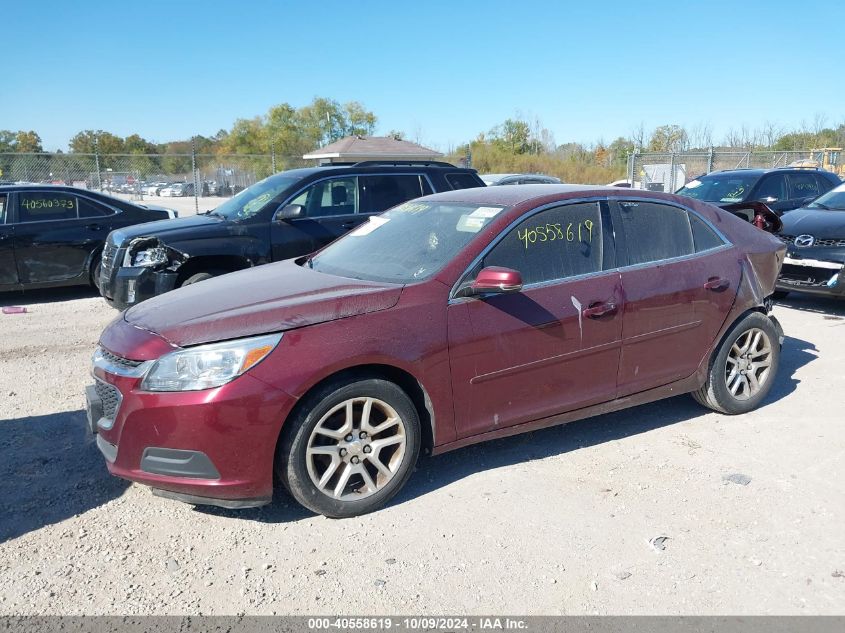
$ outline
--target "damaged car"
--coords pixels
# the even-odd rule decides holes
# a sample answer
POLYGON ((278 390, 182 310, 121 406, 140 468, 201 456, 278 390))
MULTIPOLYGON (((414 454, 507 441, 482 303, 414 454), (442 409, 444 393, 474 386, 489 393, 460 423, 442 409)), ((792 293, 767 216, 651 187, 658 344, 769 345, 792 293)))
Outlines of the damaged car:
POLYGON ((227 273, 316 251, 372 216, 402 202, 431 193, 485 185, 474 170, 459 168, 445 162, 369 161, 350 165, 334 165, 290 170, 276 174, 244 190, 212 211, 192 217, 119 230, 109 236, 103 254, 99 290, 109 304, 121 310, 154 296, 227 273))
POLYGON ((787 244, 787 254, 778 280, 776 298, 784 298, 791 290, 822 296, 845 297, 845 213, 845 183, 823 195, 804 207, 783 215, 779 237, 787 244))
POLYGON ((229 274, 143 302, 120 315, 104 330, 93 358, 94 383, 87 390, 89 424, 111 474, 150 486, 156 494, 185 502, 239 508, 269 504, 277 481, 304 507, 331 517, 349 517, 381 508, 405 485, 422 451, 438 453, 686 393, 705 406, 725 414, 743 414, 763 404, 777 376, 783 333, 771 310, 771 298, 786 248, 781 240, 712 205, 663 193, 570 185, 471 188, 423 197, 374 217, 315 254, 229 274))

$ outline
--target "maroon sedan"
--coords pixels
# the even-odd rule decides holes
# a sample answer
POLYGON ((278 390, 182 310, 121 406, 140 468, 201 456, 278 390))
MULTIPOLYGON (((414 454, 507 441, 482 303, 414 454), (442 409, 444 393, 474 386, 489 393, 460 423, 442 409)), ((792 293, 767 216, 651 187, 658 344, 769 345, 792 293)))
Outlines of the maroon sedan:
POLYGON ((557 184, 457 190, 411 201, 369 221, 315 255, 222 276, 143 302, 116 319, 103 333, 93 361, 94 384, 88 389, 89 419, 111 474, 151 486, 158 495, 195 503, 244 508, 269 503, 277 478, 302 505, 329 516, 344 517, 371 511, 385 504, 408 480, 421 449, 435 453, 689 392, 704 406, 732 415, 758 407, 772 386, 778 365, 782 332, 768 309, 786 246, 773 236, 707 203, 651 192, 557 184))

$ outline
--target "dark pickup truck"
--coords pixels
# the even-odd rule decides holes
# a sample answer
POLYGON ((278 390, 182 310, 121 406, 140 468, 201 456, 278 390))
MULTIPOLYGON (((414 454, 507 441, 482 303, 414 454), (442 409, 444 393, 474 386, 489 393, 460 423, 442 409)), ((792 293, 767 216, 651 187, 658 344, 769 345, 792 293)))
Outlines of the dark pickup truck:
POLYGON ((114 308, 123 309, 176 288, 230 272, 306 254, 317 250, 376 214, 405 201, 435 192, 486 186, 475 171, 442 162, 367 161, 349 165, 334 165, 290 170, 273 175, 243 191, 212 211, 192 217, 155 222, 114 231, 109 235, 103 253, 99 288, 102 295, 114 308))

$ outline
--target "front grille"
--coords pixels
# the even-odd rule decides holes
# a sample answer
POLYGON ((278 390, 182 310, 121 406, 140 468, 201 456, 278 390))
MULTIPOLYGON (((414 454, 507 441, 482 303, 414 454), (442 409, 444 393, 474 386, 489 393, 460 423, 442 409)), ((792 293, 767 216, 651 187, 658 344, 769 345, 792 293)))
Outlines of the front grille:
POLYGON ((100 352, 104 359, 113 364, 125 367, 132 368, 140 366, 144 361, 137 361, 124 358, 113 354, 101 347, 100 352))
POLYGON ((96 392, 102 403, 104 417, 110 420, 114 420, 116 414, 122 398, 118 389, 112 385, 96 380, 95 385, 96 392))
MULTIPOLYGON (((835 238, 826 239, 816 238, 813 243, 812 247, 841 247, 845 246, 845 238, 841 239, 835 238)), ((778 237, 787 244, 793 244, 796 236, 788 235, 779 235, 778 237)))
POLYGON ((105 244, 101 256, 100 289, 106 294, 111 288, 111 281, 116 272, 120 267, 119 259, 123 249, 119 248, 112 243, 110 238, 105 244))
POLYGON ((117 253, 117 249, 111 241, 112 240, 107 240, 104 246, 101 257, 101 268, 103 275, 109 275, 113 269, 115 264, 114 259, 117 253))

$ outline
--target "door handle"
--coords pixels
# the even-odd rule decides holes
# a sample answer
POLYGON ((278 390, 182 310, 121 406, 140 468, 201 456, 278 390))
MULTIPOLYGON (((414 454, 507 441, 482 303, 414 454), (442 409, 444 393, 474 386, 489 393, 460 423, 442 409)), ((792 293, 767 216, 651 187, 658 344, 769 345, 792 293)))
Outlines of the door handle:
POLYGON ((711 277, 705 282, 704 287, 705 289, 717 291, 723 290, 729 287, 730 283, 728 279, 717 277, 711 277))
POLYGON ((589 318, 597 318, 606 315, 615 313, 617 310, 617 304, 610 302, 595 302, 582 310, 582 316, 589 318))
POLYGON ((85 228, 92 231, 98 231, 102 229, 101 225, 96 223, 93 223, 86 225, 85 228))
POLYGON ((355 221, 346 221, 341 224, 342 229, 343 228, 351 228, 355 227, 358 223, 355 221))

